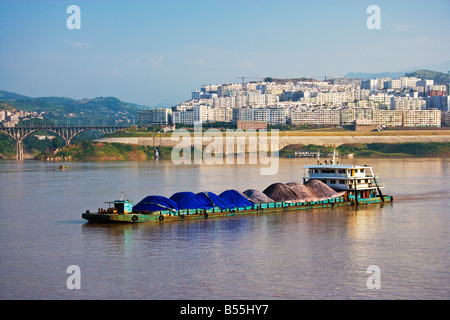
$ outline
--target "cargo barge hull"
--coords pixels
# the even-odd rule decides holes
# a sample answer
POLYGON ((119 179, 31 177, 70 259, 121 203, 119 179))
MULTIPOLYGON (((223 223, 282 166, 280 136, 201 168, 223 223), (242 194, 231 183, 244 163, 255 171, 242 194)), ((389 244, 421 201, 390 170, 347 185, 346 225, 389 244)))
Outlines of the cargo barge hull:
POLYGON ((343 197, 337 197, 319 201, 303 202, 281 202, 261 203, 250 206, 222 209, 218 207, 214 207, 209 209, 188 209, 172 211, 168 210, 152 212, 141 212, 119 213, 102 212, 92 213, 88 211, 82 214, 82 218, 90 222, 105 223, 157 223, 166 222, 228 217, 244 215, 253 215, 269 213, 278 213, 302 210, 325 208, 330 208, 340 206, 345 206, 362 205, 392 202, 394 197, 386 195, 381 197, 360 198, 356 201, 343 197))

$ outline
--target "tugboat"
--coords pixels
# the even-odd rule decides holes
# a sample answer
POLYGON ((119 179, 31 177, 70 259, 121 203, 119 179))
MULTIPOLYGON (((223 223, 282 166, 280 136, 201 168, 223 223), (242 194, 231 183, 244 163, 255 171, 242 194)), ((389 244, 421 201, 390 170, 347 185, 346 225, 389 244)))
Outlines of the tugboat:
POLYGON ((376 176, 373 171, 373 168, 366 165, 362 166, 354 165, 345 165, 335 164, 335 153, 334 151, 332 160, 330 164, 322 164, 319 159, 317 165, 308 165, 304 167, 303 183, 312 180, 318 180, 324 183, 336 191, 345 191, 347 198, 353 200, 355 204, 372 202, 372 201, 380 199, 382 203, 386 201, 381 190, 385 186, 378 184, 376 176))

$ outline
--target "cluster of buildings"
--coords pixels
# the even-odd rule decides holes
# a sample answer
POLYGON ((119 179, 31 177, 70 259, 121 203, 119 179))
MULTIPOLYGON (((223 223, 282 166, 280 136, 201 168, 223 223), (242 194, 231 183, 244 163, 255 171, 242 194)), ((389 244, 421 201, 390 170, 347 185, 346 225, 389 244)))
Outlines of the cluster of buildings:
POLYGON ((369 79, 339 78, 326 81, 257 82, 202 86, 200 90, 192 92, 192 98, 169 109, 164 108, 143 110, 138 113, 138 123, 157 125, 179 124, 190 125, 197 123, 226 122, 241 123, 245 122, 264 123, 271 125, 332 125, 337 126, 358 124, 363 125, 418 127, 438 127, 448 124, 450 106, 449 85, 434 84, 434 80, 424 80, 414 77, 402 77, 397 79, 385 78, 369 79))
POLYGON ((36 118, 43 119, 42 114, 43 113, 39 114, 36 112, 31 112, 20 110, 16 111, 12 111, 0 110, 0 122, 3 127, 15 127, 21 120, 32 119, 36 118))

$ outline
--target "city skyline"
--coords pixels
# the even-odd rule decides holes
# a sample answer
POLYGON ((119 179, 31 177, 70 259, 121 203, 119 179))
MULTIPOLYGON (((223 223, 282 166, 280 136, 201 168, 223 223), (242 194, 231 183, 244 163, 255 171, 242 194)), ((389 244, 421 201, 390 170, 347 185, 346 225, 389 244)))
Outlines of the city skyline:
POLYGON ((350 72, 397 72, 418 66, 437 65, 450 61, 449 51, 450 23, 447 17, 450 7, 449 1, 343 1, 215 1, 112 1, 7 1, 0 2, 0 89, 31 96, 65 96, 77 99, 101 96, 114 96, 124 101, 150 106, 176 104, 190 98, 191 92, 205 84, 236 83, 241 75, 252 80, 269 76, 282 78, 297 77, 341 77, 350 72), (365 9, 374 4, 380 7, 381 30, 367 29, 366 22, 370 16, 365 9), (69 29, 65 23, 72 14, 65 12, 71 4, 80 7, 80 29, 69 29))

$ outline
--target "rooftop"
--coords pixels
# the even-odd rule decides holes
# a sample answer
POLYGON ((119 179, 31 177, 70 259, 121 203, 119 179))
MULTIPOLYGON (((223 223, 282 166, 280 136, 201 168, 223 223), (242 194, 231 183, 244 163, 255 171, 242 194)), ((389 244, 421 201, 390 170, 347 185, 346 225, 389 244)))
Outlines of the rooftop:
POLYGON ((324 164, 321 164, 317 165, 307 165, 303 167, 306 168, 328 168, 343 169, 347 169, 364 168, 371 168, 366 165, 361 166, 355 165, 342 165, 324 164))

